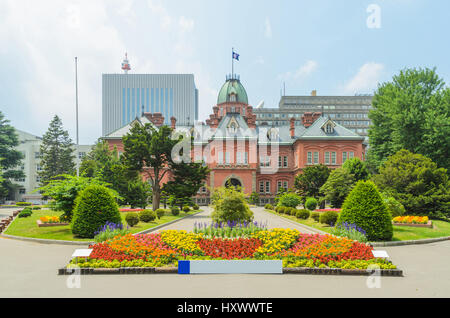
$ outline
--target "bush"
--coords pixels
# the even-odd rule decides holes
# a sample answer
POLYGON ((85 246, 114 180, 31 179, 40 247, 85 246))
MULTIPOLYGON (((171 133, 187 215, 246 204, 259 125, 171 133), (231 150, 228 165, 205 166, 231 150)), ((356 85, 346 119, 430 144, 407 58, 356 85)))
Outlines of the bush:
POLYGON ((175 206, 171 208, 171 214, 174 216, 178 216, 180 213, 180 209, 177 207, 175 206))
POLYGON ((350 172, 343 168, 339 168, 332 171, 328 179, 322 187, 321 186, 320 192, 324 195, 326 200, 330 201, 332 208, 340 208, 345 200, 345 199, 352 189, 355 182, 354 177, 350 172))
POLYGON ((359 181, 344 202, 339 218, 338 223, 341 224, 345 223, 354 225, 364 230, 369 241, 390 241, 393 236, 392 218, 375 184, 371 181, 359 181))
POLYGON ((28 209, 25 209, 21 211, 18 215, 18 217, 22 218, 29 217, 32 215, 32 211, 28 209))
POLYGON ((305 206, 308 210, 313 211, 316 209, 318 203, 316 199, 312 197, 311 197, 306 200, 305 206))
POLYGON ((327 224, 331 226, 335 225, 337 223, 338 217, 338 213, 334 211, 326 211, 321 214, 319 219, 320 223, 327 224))
POLYGON ((270 204, 266 204, 265 207, 265 209, 269 210, 273 210, 273 206, 270 204))
POLYGON ((393 218, 399 216, 403 216, 405 213, 406 212, 404 206, 398 201, 394 198, 392 197, 388 197, 383 199, 388 209, 388 210, 393 218))
POLYGON ((125 219, 127 223, 131 228, 139 223, 139 218, 137 214, 133 212, 128 212, 125 218, 125 219))
POLYGON ((320 218, 320 213, 318 212, 312 212, 311 215, 311 217, 314 221, 319 222, 320 218))
POLYGON ((164 216, 166 211, 165 210, 160 208, 161 209, 158 209, 155 211, 158 218, 159 219, 164 216))
POLYGON ((151 222, 155 220, 157 216, 155 212, 151 210, 144 210, 139 213, 139 220, 142 222, 147 223, 151 222))
POLYGON ((187 213, 190 212, 190 207, 188 206, 184 206, 183 208, 183 212, 187 213))
POLYGON ((297 218, 306 220, 307 219, 310 217, 310 211, 306 209, 300 209, 296 211, 296 216, 297 218))
POLYGON ((277 208, 276 206, 276 210, 279 214, 283 214, 285 209, 284 207, 278 206, 277 208))
POLYGON ((32 210, 41 210, 41 207, 39 206, 34 206, 36 207, 32 207, 32 210))
POLYGON ((289 207, 289 211, 288 214, 292 216, 296 216, 297 209, 291 207, 290 209, 289 207))
POLYGON ((199 210, 199 205, 198 204, 194 204, 192 208, 194 209, 192 210, 199 210))
POLYGON ((280 206, 296 208, 300 203, 301 205, 301 198, 296 194, 292 192, 286 192, 281 195, 279 199, 278 204, 280 206))
POLYGON ((75 201, 75 205, 72 222, 71 223, 72 233, 77 236, 85 238, 93 238, 97 230, 108 222, 116 223, 117 224, 121 223, 121 218, 118 206, 111 191, 106 187, 99 185, 90 185, 81 191, 79 195, 75 201))
POLYGON ((30 206, 33 204, 30 202, 18 202, 17 201, 16 206, 30 206))
POLYGON ((211 215, 213 221, 217 223, 224 222, 232 221, 239 222, 248 222, 253 220, 253 213, 246 202, 245 194, 241 191, 237 190, 233 187, 227 188, 222 187, 214 190, 212 197, 213 207, 214 209, 211 215))

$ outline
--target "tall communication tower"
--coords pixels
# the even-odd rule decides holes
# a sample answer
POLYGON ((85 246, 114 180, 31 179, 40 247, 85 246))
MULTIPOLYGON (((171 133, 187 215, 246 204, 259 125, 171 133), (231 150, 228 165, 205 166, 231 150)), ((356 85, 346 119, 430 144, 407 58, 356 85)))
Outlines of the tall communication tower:
POLYGON ((127 53, 125 53, 125 57, 122 63, 122 67, 121 67, 125 74, 128 74, 128 71, 131 70, 131 65, 130 67, 129 61, 127 55, 127 53))

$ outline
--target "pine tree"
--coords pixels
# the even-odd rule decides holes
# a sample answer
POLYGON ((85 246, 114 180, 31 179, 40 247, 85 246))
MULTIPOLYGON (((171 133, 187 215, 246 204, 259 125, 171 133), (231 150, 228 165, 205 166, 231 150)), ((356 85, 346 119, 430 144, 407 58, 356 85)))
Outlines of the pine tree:
POLYGON ((63 130, 62 122, 56 114, 50 123, 48 131, 44 134, 42 143, 40 149, 42 156, 41 163, 42 171, 38 173, 41 179, 41 184, 46 185, 51 180, 60 175, 65 174, 75 175, 75 167, 73 151, 74 151, 72 142, 67 131, 63 130))
POLYGON ((16 168, 20 165, 23 156, 22 153, 14 148, 19 145, 19 140, 14 128, 9 124, 9 120, 5 119, 4 115, 0 111, 0 163, 3 179, 0 180, 0 199, 10 195, 15 189, 15 185, 9 179, 16 179, 25 177, 23 171, 16 168))

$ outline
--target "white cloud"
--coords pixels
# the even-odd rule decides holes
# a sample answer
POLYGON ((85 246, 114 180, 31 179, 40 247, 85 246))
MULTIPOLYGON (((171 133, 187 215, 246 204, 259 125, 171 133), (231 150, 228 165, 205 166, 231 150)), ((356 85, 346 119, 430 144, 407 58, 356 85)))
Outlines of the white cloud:
POLYGON ((265 64, 265 61, 263 57, 262 56, 258 56, 258 58, 257 56, 254 62, 256 64, 265 64))
POLYGON ((305 64, 301 66, 296 70, 292 72, 290 71, 285 73, 278 76, 278 80, 302 80, 306 78, 312 74, 317 68, 318 67, 318 63, 316 61, 312 60, 308 60, 305 64))
POLYGON ((181 31, 184 32, 189 32, 193 30, 194 26, 194 20, 189 18, 187 18, 183 16, 182 15, 179 19, 179 26, 181 27, 181 31))
POLYGON ((367 92, 372 90, 376 88, 381 76, 384 69, 384 65, 379 63, 372 62, 368 62, 361 66, 356 75, 345 84, 344 89, 346 94, 352 94, 367 92))
POLYGON ((159 3, 157 3, 153 0, 148 0, 148 6, 152 12, 152 13, 157 14, 160 18, 160 24, 161 28, 165 30, 169 29, 172 23, 172 18, 168 13, 166 9, 159 3))
POLYGON ((264 33, 265 37, 270 38, 268 39, 272 38, 272 30, 271 23, 269 19, 270 18, 266 18, 264 26, 264 33))
POLYGON ((52 117, 57 114, 62 118, 65 129, 69 130, 70 135, 75 139, 75 86, 74 57, 78 56, 80 138, 80 142, 93 142, 92 136, 101 136, 101 74, 118 68, 121 56, 116 54, 124 54, 124 45, 116 29, 111 23, 107 11, 113 3, 105 0, 93 2, 86 6, 83 1, 60 2, 50 1, 29 2, 21 1, 9 1, 2 3, 6 8, 4 19, 0 20, 0 42, 9 44, 4 54, 11 57, 19 53, 23 62, 21 67, 27 69, 26 75, 22 75, 22 81, 17 83, 17 90, 22 90, 28 105, 16 105, 22 110, 24 123, 19 123, 19 129, 30 129, 37 134, 41 135, 45 132, 52 117))

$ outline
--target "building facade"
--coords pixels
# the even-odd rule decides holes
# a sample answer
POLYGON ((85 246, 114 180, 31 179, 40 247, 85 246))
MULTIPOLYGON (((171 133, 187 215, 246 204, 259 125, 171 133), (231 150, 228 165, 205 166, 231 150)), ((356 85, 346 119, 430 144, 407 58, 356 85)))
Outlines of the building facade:
MULTIPOLYGON (((25 173, 25 178, 12 180, 12 182, 18 185, 18 188, 13 198, 9 198, 14 201, 25 201, 37 204, 41 203, 42 196, 38 192, 34 192, 40 185, 40 179, 37 173, 41 170, 40 161, 41 157, 40 148, 42 141, 42 137, 36 136, 20 130, 15 129, 18 136, 20 144, 15 148, 21 152, 24 157, 20 166, 20 169, 25 173)), ((92 146, 90 145, 75 145, 74 148, 75 164, 79 167, 84 156, 91 150, 92 146)))
MULTIPOLYGON (((349 158, 357 157, 364 160, 366 148, 363 137, 337 123, 328 116, 324 116, 321 112, 304 112, 301 117, 291 116, 284 124, 270 125, 266 122, 259 124, 253 107, 249 105, 245 88, 237 77, 228 77, 219 93, 217 104, 209 118, 202 125, 188 126, 179 125, 173 116, 170 121, 173 129, 191 134, 194 138, 190 159, 208 165, 211 171, 204 186, 199 191, 195 199, 198 204, 208 204, 210 199, 210 189, 230 185, 242 187, 246 195, 256 191, 260 194, 261 204, 272 202, 280 188, 293 188, 295 177, 306 167, 322 163, 333 169, 339 167, 349 158)), ((132 125, 150 123, 157 128, 165 122, 161 114, 144 113, 142 117, 105 137, 111 148, 117 147, 119 152, 123 152, 121 137, 131 130, 132 125)), ((171 178, 170 171, 162 182, 166 182, 171 178)))
POLYGON ((165 124, 169 124, 168 119, 173 116, 177 117, 178 122, 187 125, 193 125, 198 117, 198 91, 195 85, 193 74, 102 74, 102 135, 105 136, 133 121, 136 117, 140 117, 143 112, 158 113, 162 113, 166 120, 165 124))
MULTIPOLYGON (((324 116, 329 117, 335 122, 360 135, 366 137, 368 136, 368 132, 371 122, 368 116, 372 103, 373 96, 317 96, 316 91, 312 91, 311 96, 282 96, 280 100, 278 108, 257 108, 253 110, 257 118, 257 123, 260 124, 266 122, 270 125, 279 126, 286 125, 291 117, 300 118, 305 112, 322 112, 324 116)), ((299 126, 300 121, 296 122, 299 126)))

